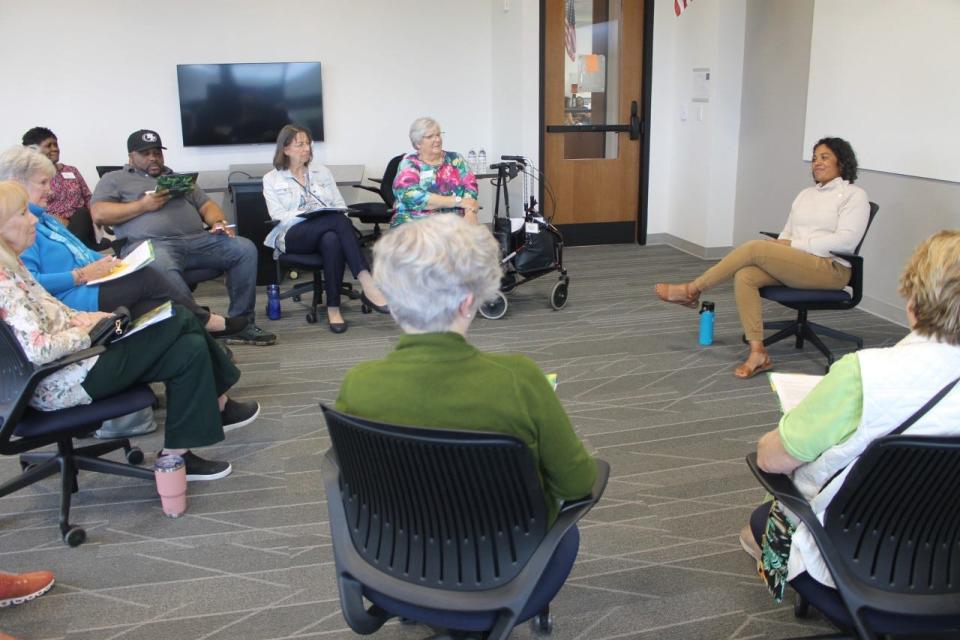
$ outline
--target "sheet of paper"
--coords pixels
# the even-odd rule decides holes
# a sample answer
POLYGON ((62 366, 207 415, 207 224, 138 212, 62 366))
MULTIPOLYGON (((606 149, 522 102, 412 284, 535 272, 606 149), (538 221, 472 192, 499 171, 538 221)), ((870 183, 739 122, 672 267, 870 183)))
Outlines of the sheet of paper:
POLYGON ((118 340, 122 340, 139 331, 147 327, 160 322, 173 316, 172 302, 168 301, 135 319, 130 325, 126 332, 118 340))
POLYGON ((150 263, 154 260, 154 253, 152 244, 150 240, 144 241, 119 262, 111 273, 101 278, 90 281, 86 284, 91 285, 99 284, 121 278, 142 268, 150 263))
POLYGON ((768 374, 771 386, 778 396, 783 412, 786 413, 798 405, 822 379, 824 376, 804 374, 772 372, 768 374))

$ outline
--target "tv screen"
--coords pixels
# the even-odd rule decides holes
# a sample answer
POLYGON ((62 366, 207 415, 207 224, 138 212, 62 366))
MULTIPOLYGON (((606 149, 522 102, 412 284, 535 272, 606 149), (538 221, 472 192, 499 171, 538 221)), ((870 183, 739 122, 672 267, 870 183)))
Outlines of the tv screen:
POLYGON ((310 129, 314 140, 324 140, 323 125, 321 68, 320 62, 290 62, 286 63, 192 64, 177 66, 183 142, 185 146, 200 146, 275 143, 280 129, 288 123, 297 123, 310 129))

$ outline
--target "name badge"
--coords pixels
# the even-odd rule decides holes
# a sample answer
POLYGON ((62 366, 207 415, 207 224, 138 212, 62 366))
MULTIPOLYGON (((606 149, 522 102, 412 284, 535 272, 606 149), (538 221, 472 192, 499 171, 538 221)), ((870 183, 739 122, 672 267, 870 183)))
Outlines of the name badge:
POLYGON ((71 172, 62 172, 61 174, 62 178, 72 180, 76 179, 75 173, 71 172))

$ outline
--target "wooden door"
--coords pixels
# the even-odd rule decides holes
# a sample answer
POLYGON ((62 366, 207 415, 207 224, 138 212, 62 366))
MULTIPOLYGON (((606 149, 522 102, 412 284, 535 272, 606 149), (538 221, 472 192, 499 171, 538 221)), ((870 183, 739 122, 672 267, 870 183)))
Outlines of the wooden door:
POLYGON ((642 83, 644 42, 644 0, 543 0, 541 16, 543 23, 542 162, 548 188, 556 198, 555 208, 548 193, 544 195, 543 209, 564 234, 567 244, 590 244, 637 241, 640 207, 642 83))

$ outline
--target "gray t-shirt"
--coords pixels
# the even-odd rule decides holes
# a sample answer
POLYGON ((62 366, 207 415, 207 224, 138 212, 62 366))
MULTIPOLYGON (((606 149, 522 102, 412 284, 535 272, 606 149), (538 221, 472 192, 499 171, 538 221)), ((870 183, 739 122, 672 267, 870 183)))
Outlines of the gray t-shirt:
MULTIPOLYGON (((203 221, 198 210, 210 200, 202 189, 195 187, 190 193, 172 198, 160 209, 142 214, 127 221, 113 226, 117 237, 131 241, 138 241, 150 238, 173 238, 194 235, 204 232, 203 221)), ((92 203, 103 202, 126 203, 138 200, 148 191, 156 189, 156 178, 150 176, 128 164, 121 169, 104 175, 97 184, 92 197, 92 203)), ((173 173, 169 168, 164 167, 164 174, 173 173)))

